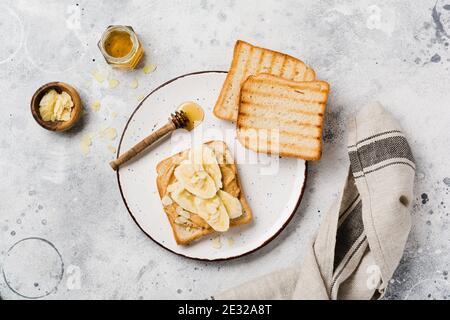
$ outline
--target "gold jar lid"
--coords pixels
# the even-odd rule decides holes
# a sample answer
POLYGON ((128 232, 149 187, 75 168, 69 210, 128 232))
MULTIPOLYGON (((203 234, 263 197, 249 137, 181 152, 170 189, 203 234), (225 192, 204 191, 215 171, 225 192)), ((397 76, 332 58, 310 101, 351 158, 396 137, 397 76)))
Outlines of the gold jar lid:
POLYGON ((127 69, 133 69, 139 62, 143 54, 143 48, 136 34, 131 26, 114 25, 108 27, 103 34, 98 44, 98 46, 107 63, 115 67, 127 69))

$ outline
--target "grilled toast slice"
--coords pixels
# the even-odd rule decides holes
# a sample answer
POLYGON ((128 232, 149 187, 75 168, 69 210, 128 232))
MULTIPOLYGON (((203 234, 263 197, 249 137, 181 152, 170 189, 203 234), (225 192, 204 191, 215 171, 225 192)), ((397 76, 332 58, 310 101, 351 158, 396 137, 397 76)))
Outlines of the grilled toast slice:
MULTIPOLYGON (((222 141, 215 140, 206 143, 214 152, 218 161, 222 176, 223 190, 238 198, 243 208, 243 214, 239 217, 234 219, 230 219, 230 227, 236 226, 249 223, 252 219, 252 212, 246 200, 239 178, 236 165, 230 152, 226 144, 222 141)), ((177 223, 180 211, 178 204, 174 202, 165 204, 163 200, 163 205, 174 235, 177 244, 182 245, 188 244, 195 240, 215 232, 201 217, 191 212, 187 223, 177 223)), ((175 181, 174 171, 177 165, 187 158, 190 150, 185 150, 166 159, 161 161, 157 166, 157 188, 161 199, 165 198, 168 194, 167 187, 175 181)))
POLYGON ((240 104, 237 122, 237 132, 238 140, 246 147, 254 151, 290 157, 296 157, 308 160, 317 160, 321 158, 322 142, 322 126, 329 89, 328 83, 324 81, 315 81, 299 82, 285 79, 268 74, 262 74, 255 76, 250 76, 243 84, 240 97, 240 104))
POLYGON ((315 79, 315 73, 313 69, 300 60, 285 54, 267 49, 257 47, 243 41, 239 40, 235 43, 233 58, 229 71, 213 111, 216 117, 226 120, 233 121, 237 119, 239 103, 239 97, 242 84, 250 75, 256 75, 260 73, 267 73, 287 79, 298 81, 310 81, 315 79))

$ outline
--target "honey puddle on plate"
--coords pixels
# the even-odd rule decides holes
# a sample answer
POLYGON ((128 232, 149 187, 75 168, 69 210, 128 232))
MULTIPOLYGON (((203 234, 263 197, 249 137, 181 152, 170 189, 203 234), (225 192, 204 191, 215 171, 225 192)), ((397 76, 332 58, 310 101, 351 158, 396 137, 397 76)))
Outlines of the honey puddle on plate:
POLYGON ((178 110, 183 111, 186 115, 189 121, 189 122, 186 127, 187 130, 190 131, 197 126, 203 121, 204 117, 204 112, 202 108, 197 104, 193 102, 186 102, 182 104, 181 104, 178 110))

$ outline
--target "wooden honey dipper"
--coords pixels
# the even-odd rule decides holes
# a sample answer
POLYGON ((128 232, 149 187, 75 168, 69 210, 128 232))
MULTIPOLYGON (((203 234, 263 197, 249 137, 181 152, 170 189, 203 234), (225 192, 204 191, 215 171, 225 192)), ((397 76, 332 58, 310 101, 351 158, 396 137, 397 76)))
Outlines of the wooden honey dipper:
POLYGON ((190 123, 189 118, 183 110, 179 110, 172 114, 167 123, 135 145, 130 149, 124 153, 114 160, 109 163, 113 170, 117 171, 120 166, 133 158, 151 145, 162 137, 177 129, 182 128, 187 128, 190 123))

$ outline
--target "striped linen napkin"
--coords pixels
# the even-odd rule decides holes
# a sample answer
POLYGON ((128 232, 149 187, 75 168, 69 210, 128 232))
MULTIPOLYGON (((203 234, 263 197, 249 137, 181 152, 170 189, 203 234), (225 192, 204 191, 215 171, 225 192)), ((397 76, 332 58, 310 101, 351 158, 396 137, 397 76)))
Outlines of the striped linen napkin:
POLYGON ((350 160, 349 174, 342 191, 324 219, 309 248, 301 267, 285 269, 252 281, 246 284, 219 294, 216 299, 374 299, 382 297, 389 282, 402 256, 411 226, 410 217, 410 206, 412 201, 415 166, 410 147, 399 125, 379 103, 372 103, 361 110, 350 122, 349 127, 348 152, 350 160))

